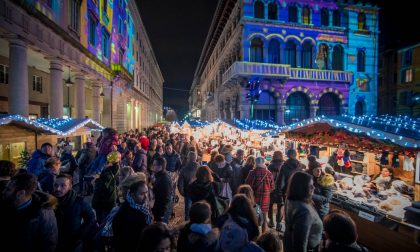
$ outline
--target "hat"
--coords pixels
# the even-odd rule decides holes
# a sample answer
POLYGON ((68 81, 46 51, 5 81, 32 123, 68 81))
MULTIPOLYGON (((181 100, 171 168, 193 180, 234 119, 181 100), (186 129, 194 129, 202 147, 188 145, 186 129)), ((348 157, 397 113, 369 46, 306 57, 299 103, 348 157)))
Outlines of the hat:
POLYGON ((266 167, 265 164, 265 159, 262 157, 257 157, 255 163, 256 161, 256 167, 261 167, 265 168, 266 167))
POLYGON ((221 153, 224 154, 230 153, 234 150, 233 149, 232 145, 227 144, 229 145, 224 145, 222 149, 221 148, 221 153))

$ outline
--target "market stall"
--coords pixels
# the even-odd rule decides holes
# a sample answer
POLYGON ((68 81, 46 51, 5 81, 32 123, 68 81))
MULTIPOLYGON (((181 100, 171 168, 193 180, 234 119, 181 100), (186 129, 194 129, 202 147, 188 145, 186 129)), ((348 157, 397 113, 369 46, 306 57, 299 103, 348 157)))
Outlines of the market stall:
MULTIPOLYGON (((350 214, 358 226, 359 241, 369 248, 374 248, 378 251, 420 251, 420 216, 411 210, 415 211, 413 202, 420 200, 419 161, 419 144, 420 138, 418 121, 407 118, 401 123, 401 118, 387 117, 386 121, 379 117, 369 119, 363 118, 337 117, 333 118, 319 117, 314 119, 307 120, 281 129, 286 135, 287 140, 294 141, 297 148, 307 155, 315 155, 318 161, 326 167, 330 167, 335 171, 338 178, 331 208, 341 209, 350 214), (399 127, 390 127, 394 125, 399 127)), ((302 157, 302 162, 306 162, 306 157, 302 157)))

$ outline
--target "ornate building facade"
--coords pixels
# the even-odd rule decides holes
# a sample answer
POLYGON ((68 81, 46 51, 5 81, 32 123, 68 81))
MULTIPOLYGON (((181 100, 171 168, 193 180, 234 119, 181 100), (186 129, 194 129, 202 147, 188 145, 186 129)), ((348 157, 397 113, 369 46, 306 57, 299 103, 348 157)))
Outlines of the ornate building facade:
POLYGON ((378 8, 367 4, 350 4, 328 0, 220 0, 197 67, 189 98, 190 109, 194 117, 210 120, 221 118, 227 120, 249 118, 274 121, 281 125, 288 124, 319 115, 327 115, 352 114, 357 115, 377 113, 377 96, 378 8))
POLYGON ((120 131, 136 128, 147 127, 162 119, 162 95, 163 78, 142 22, 136 1, 118 0, 34 0, 20 1, 0 0, 0 113, 19 114, 32 117, 48 117, 53 118, 70 117, 81 118, 90 117, 106 126, 111 126, 120 131))

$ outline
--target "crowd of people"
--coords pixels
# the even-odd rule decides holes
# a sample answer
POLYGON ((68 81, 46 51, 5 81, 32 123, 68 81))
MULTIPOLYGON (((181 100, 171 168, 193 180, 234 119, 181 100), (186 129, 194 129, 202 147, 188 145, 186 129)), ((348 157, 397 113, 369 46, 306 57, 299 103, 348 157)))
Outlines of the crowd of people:
POLYGON ((60 145, 60 155, 55 154, 56 147, 49 143, 45 143, 33 153, 26 170, 8 161, 0 161, 0 224, 0 239, 5 251, 198 251, 230 251, 235 252, 250 251, 285 252, 316 251, 368 251, 357 243, 357 230, 354 222, 345 212, 329 209, 332 193, 333 175, 323 171, 314 157, 309 157, 307 167, 298 161, 296 149, 288 149, 286 159, 281 151, 275 151, 270 163, 264 158, 239 149, 234 153, 231 145, 220 140, 217 144, 180 133, 170 133, 168 128, 163 126, 142 132, 135 130, 120 134, 111 128, 104 129, 98 139, 90 138, 74 156, 72 146, 65 142, 60 145), (175 216, 174 205, 183 196, 185 223, 174 226, 168 225, 175 216), (202 162, 204 154, 211 157, 208 162, 202 162))

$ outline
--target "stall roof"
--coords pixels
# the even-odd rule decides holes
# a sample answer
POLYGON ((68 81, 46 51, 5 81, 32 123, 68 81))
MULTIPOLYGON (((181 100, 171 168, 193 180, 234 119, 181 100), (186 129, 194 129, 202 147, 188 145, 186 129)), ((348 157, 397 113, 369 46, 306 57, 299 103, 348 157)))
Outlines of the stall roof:
POLYGON ((19 115, 7 114, 3 115, 0 115, 0 125, 13 125, 39 133, 49 133, 56 134, 56 130, 46 125, 44 125, 35 121, 19 115))
MULTIPOLYGON (((307 119, 303 121, 286 126, 281 127, 278 132, 289 132, 298 130, 307 127, 311 127, 316 131, 322 131, 322 127, 313 127, 315 125, 327 124, 336 129, 344 129, 350 132, 358 134, 364 134, 373 139, 391 143, 408 148, 420 148, 420 143, 418 139, 420 134, 418 125, 416 122, 417 120, 406 118, 406 121, 414 124, 409 126, 407 124, 404 129, 404 133, 400 134, 402 126, 397 130, 393 128, 384 126, 387 122, 380 122, 381 117, 370 117, 373 119, 369 119, 361 117, 343 116, 334 117, 318 116, 318 117, 307 119), (364 123, 364 121, 376 121, 369 123, 364 123)), ((397 127, 400 124, 404 125, 404 122, 396 123, 397 127)))
POLYGON ((91 130, 101 130, 105 127, 102 126, 98 123, 89 118, 83 119, 67 118, 69 119, 55 118, 50 119, 46 118, 35 119, 36 122, 46 126, 52 128, 57 131, 58 135, 65 136, 70 135, 77 131, 79 129, 83 127, 85 127, 91 130))

